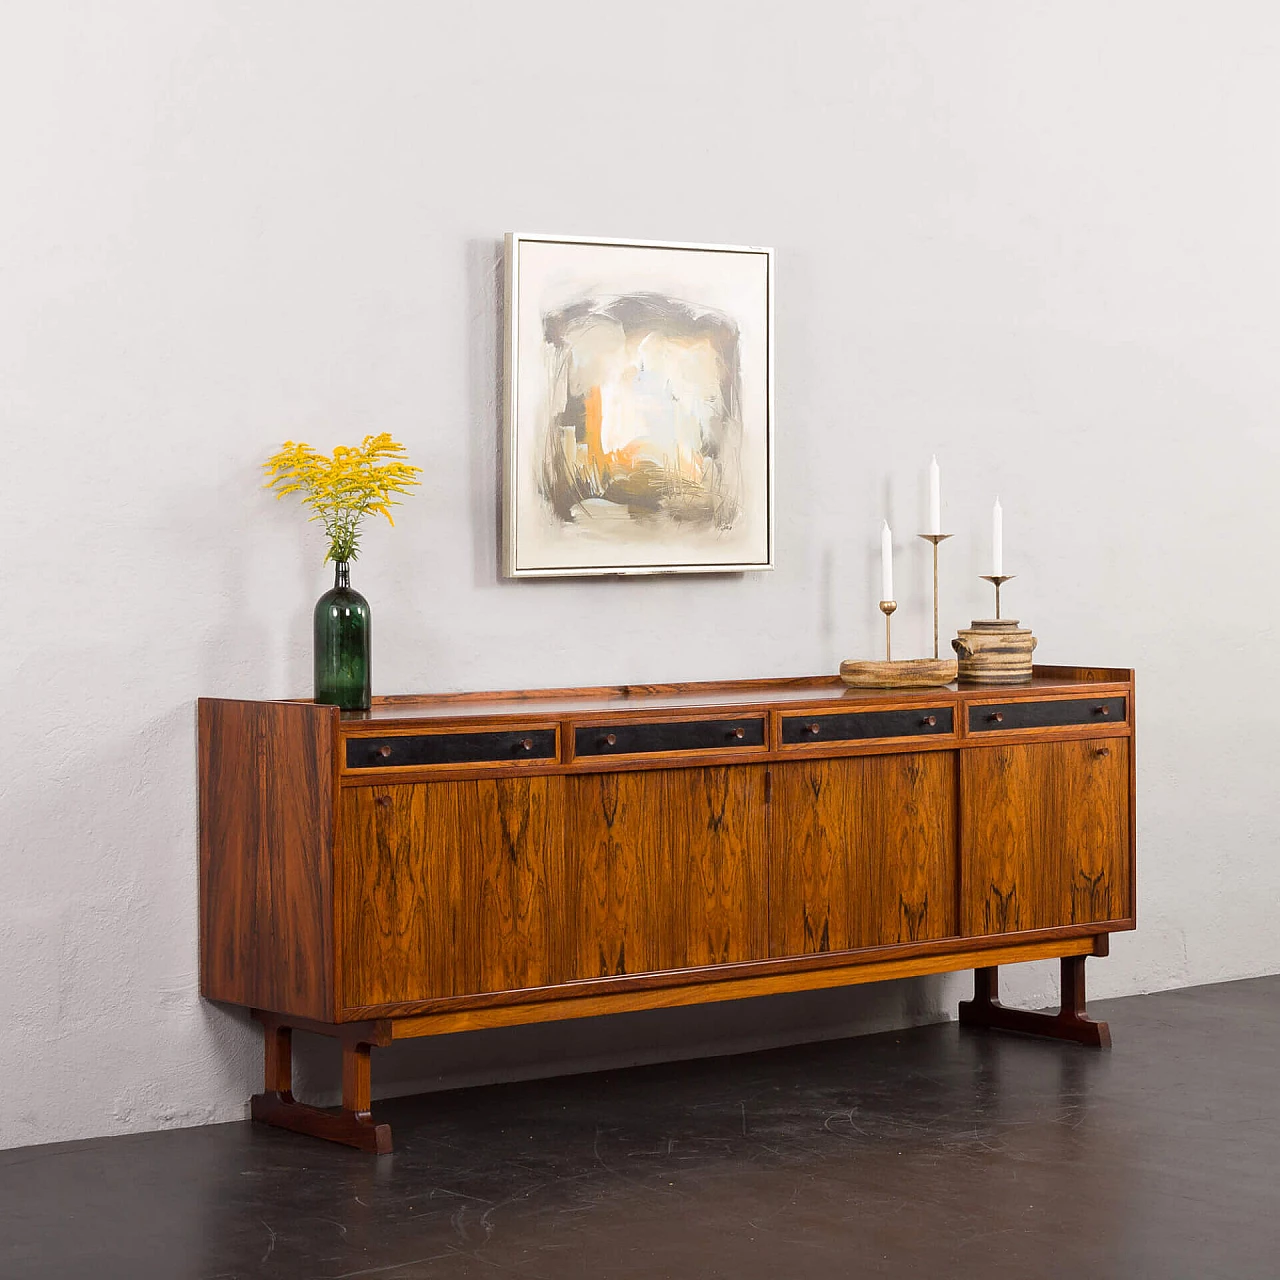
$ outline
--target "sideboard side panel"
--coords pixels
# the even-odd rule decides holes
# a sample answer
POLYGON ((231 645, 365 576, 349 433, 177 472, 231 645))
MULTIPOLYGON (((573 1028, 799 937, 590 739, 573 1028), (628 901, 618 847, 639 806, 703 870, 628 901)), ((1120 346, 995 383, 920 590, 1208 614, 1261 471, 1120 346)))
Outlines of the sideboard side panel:
POLYGON ((335 708, 300 704, 201 699, 198 706, 200 792, 201 992, 209 998, 325 1021, 333 1017, 332 868, 336 787, 333 750, 338 712, 335 708))

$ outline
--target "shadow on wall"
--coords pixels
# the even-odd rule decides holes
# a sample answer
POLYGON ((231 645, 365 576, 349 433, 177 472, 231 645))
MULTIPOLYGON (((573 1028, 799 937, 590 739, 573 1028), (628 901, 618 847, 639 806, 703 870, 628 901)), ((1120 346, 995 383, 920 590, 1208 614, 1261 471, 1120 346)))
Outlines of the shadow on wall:
POLYGON ((473 425, 469 435, 472 531, 474 585, 485 588, 500 581, 498 548, 502 525, 502 454, 504 366, 504 243, 490 239, 471 239, 466 246, 468 296, 474 301, 468 316, 468 418, 473 425), (489 495, 492 501, 481 500, 480 495, 489 495))
MULTIPOLYGON (((9 1079, 0 1127, 0 1146, 23 1145, 73 1136, 215 1122, 226 1118, 225 1098, 240 1092, 247 1074, 259 1070, 260 1050, 248 1031, 202 1007, 197 990, 196 842, 194 805, 194 711, 188 702, 152 715, 129 701, 132 690, 105 686, 94 703, 91 681, 132 661, 139 650, 118 642, 91 649, 63 648, 27 663, 22 676, 36 689, 74 678, 83 684, 82 705, 93 709, 92 731, 76 735, 65 730, 78 708, 53 707, 45 737, 25 741, 41 772, 0 802, 9 888, 0 921, 0 943, 16 943, 4 969, 6 985, 25 999, 4 1018, 11 1042, 56 1046, 57 1063, 26 1059, 9 1079), (226 1090, 190 1087, 193 1059, 207 1062, 226 1084, 226 1090), (150 1037, 126 1050, 119 1029, 146 1025, 150 1037), (217 1024, 213 1038, 205 1037, 211 1019, 217 1024)), ((145 652, 136 665, 140 672, 154 656, 145 652)))
MULTIPOLYGON (((703 1005, 461 1033, 402 1042, 373 1052, 374 1097, 383 1098, 526 1079, 625 1068, 642 1064, 744 1053, 792 1044, 849 1037, 954 1019, 956 1003, 967 993, 963 976, 943 975, 837 989, 787 994, 703 1005)), ((295 1092, 299 1098, 329 1106, 339 1101, 340 1075, 336 1041, 299 1032, 295 1037, 295 1092)), ((255 1073, 252 1088, 261 1088, 255 1073)))

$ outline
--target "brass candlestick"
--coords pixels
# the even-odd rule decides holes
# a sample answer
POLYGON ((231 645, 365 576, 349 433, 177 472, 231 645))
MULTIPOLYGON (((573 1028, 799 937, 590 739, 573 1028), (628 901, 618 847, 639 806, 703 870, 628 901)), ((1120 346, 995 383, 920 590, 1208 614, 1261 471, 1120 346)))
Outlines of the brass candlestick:
POLYGON ((892 655, 891 616, 898 608, 894 600, 881 600, 878 605, 885 617, 885 657, 883 661, 852 659, 844 660, 840 666, 840 677, 847 686, 863 688, 931 688, 948 684, 957 678, 957 660, 950 659, 944 660, 924 658, 894 661, 892 655))
POLYGON ((934 653, 935 660, 939 657, 939 568, 938 547, 941 542, 953 536, 948 534, 930 534, 919 534, 918 536, 932 543, 933 593, 934 653))
POLYGON ((995 590, 995 617, 998 621, 1001 617, 1000 593, 1002 584, 1012 579, 1015 575, 981 575, 984 580, 993 583, 995 590))
POLYGON ((886 662, 892 661, 891 646, 891 616, 897 607, 896 602, 891 600, 881 600, 878 606, 885 616, 885 634, 886 662))

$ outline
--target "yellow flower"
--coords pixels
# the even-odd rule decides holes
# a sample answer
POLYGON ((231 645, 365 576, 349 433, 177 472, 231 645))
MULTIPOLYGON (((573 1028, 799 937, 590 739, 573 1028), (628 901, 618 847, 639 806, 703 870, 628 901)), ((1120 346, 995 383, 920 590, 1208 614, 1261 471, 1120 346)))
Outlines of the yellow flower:
POLYGON ((303 504, 311 510, 310 520, 323 522, 330 544, 325 560, 346 561, 357 558, 361 519, 366 515, 382 515, 394 526, 390 506, 398 504, 397 494, 405 494, 420 482, 416 477, 422 469, 405 461, 406 449, 386 432, 365 437, 359 447, 336 446, 329 457, 304 442, 289 441, 263 465, 269 477, 265 487, 276 489, 278 498, 300 492, 303 504))

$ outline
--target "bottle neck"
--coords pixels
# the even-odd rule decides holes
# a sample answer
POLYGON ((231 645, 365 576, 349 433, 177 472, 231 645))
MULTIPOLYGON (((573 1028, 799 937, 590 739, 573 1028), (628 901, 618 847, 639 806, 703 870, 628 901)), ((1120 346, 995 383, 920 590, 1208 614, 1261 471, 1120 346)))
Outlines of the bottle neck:
POLYGON ((335 577, 334 585, 335 589, 350 589, 350 584, 349 578, 350 572, 350 566, 349 561, 334 561, 335 577))

